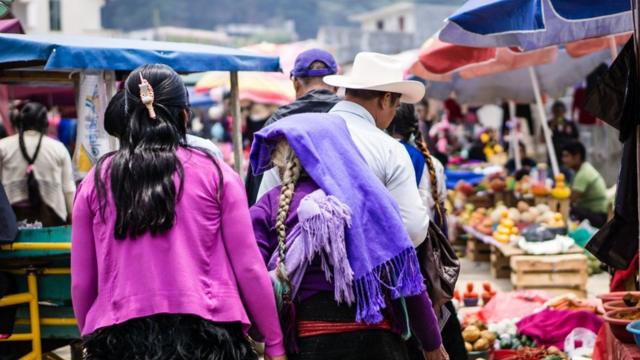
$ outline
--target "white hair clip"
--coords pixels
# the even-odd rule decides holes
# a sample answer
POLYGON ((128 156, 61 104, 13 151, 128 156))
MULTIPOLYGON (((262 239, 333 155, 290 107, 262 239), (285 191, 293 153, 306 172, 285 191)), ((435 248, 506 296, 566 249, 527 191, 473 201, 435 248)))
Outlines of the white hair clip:
POLYGON ((153 89, 147 80, 143 77, 141 73, 139 73, 140 78, 141 82, 139 85, 140 91, 140 97, 142 102, 146 107, 149 113, 150 119, 156 119, 156 115, 155 111, 153 107, 154 98, 154 94, 153 89))

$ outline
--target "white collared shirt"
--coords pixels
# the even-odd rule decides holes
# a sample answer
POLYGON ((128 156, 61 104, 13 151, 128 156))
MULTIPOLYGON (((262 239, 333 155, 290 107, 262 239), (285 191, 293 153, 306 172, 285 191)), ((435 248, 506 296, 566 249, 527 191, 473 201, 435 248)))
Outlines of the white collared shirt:
MULTIPOLYGON (((398 204, 403 222, 415 247, 421 244, 426 238, 429 222, 429 215, 416 186, 416 178, 412 163, 404 146, 381 130, 377 128, 374 118, 366 109, 355 103, 344 100, 333 106, 330 112, 343 118, 355 144, 376 176, 380 179, 398 204)), ((267 192, 280 184, 277 171, 273 169, 264 174, 258 194, 258 199, 267 192)))

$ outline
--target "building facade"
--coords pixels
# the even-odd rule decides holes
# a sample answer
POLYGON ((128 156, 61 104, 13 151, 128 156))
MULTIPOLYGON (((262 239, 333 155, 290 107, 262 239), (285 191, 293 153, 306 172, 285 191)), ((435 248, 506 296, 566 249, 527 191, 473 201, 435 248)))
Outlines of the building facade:
POLYGON ((12 13, 21 23, 26 33, 38 35, 47 34, 84 35, 100 35, 103 31, 101 24, 101 8, 104 4, 104 0, 15 0, 12 4, 12 13))
POLYGON ((359 51, 370 51, 393 54, 419 47, 429 38, 435 34, 444 24, 444 20, 457 9, 457 5, 423 4, 408 3, 404 2, 392 5, 350 17, 351 21, 358 25, 352 27, 342 26, 329 26, 321 27, 318 34, 318 41, 329 48, 335 49, 337 60, 341 63, 350 62, 359 51))

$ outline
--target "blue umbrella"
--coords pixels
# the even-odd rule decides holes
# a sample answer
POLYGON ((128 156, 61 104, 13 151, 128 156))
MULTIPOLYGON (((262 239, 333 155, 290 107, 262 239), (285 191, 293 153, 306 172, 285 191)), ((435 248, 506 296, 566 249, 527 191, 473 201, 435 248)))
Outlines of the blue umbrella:
POLYGON ((516 46, 525 50, 529 50, 591 38, 618 34, 633 31, 630 0, 589 1, 585 0, 470 0, 457 11, 449 17, 446 25, 440 33, 440 39, 447 42, 476 47, 495 47, 516 46))

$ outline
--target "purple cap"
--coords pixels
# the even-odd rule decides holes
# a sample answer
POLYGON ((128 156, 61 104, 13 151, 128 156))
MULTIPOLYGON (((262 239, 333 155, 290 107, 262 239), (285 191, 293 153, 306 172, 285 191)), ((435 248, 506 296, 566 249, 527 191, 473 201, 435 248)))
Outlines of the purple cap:
POLYGON ((328 52, 324 50, 315 48, 316 49, 310 49, 303 52, 298 55, 295 61, 294 67, 291 72, 291 76, 296 77, 319 77, 336 74, 338 71, 338 66, 333 56, 328 52), (319 69, 310 69, 311 64, 318 61, 324 63, 327 68, 319 69))

